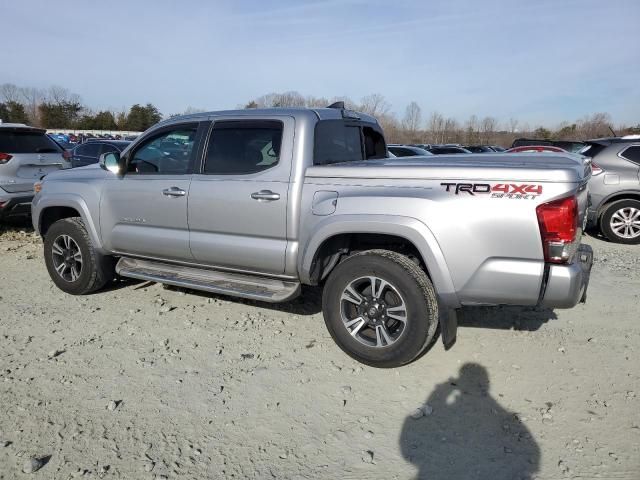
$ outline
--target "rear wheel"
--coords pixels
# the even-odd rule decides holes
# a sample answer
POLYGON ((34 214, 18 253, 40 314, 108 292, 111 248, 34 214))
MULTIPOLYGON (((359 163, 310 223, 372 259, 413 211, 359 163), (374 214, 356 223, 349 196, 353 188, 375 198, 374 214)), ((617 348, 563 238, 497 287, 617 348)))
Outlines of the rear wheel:
POLYGON ((617 243, 634 244, 640 243, 640 201, 630 199, 615 202, 608 206, 603 213, 601 220, 601 229, 603 234, 610 240, 617 243))
POLYGON ((351 256, 337 266, 332 272, 326 282, 323 294, 323 313, 328 330, 340 348, 356 360, 375 367, 387 368, 400 366, 411 362, 431 345, 437 332, 438 308, 434 289, 425 272, 408 258, 398 253, 384 250, 371 250, 351 256))
POLYGON ((76 216, 56 221, 48 230, 45 237, 44 246, 45 263, 50 276, 57 287, 69 294, 78 295, 90 293, 103 287, 115 277, 114 258, 100 255, 93 246, 82 220, 76 216))

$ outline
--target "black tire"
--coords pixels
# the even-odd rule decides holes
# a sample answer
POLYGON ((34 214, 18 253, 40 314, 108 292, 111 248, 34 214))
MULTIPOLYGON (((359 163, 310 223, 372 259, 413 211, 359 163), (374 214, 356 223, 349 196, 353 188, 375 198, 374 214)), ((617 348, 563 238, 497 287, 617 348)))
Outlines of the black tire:
MULTIPOLYGON (((112 257, 99 254, 92 244, 86 229, 80 217, 72 217, 56 221, 47 231, 44 242, 44 254, 46 267, 53 282, 64 292, 74 295, 84 295, 100 289, 115 278, 115 261, 112 257), (75 270, 80 274, 74 279, 65 279, 56 269, 56 262, 59 266, 61 256, 54 253, 54 243, 60 240, 63 236, 70 237, 78 248, 81 255, 81 266, 75 270)), ((67 275, 70 270, 66 269, 67 275)))
MULTIPOLYGON (((631 199, 613 202, 606 207, 601 217, 600 226, 602 232, 606 238, 615 243, 630 244, 640 244, 640 234, 632 238, 625 237, 614 230, 611 224, 613 218, 616 213, 626 209, 627 213, 634 209, 640 212, 640 201, 631 199)), ((640 216, 634 220, 635 221, 640 221, 640 216)))
MULTIPOLYGON (((352 255, 343 261, 331 272, 324 286, 322 303, 325 322, 330 334, 339 347, 350 356, 360 362, 378 368, 390 368, 402 366, 416 359, 432 345, 438 330, 438 305, 434 288, 426 273, 417 265, 408 258, 395 252, 384 250, 370 250, 352 255), (347 326, 348 322, 360 317, 360 310, 371 312, 362 306, 364 302, 356 306, 342 299, 346 288, 362 280, 364 287, 361 298, 371 302, 369 293, 374 288, 366 286, 366 280, 361 279, 371 276, 384 280, 393 288, 386 293, 385 303, 389 301, 388 292, 391 291, 391 301, 404 302, 406 322, 400 323, 391 320, 390 315, 385 319, 367 317, 367 324, 361 327, 355 336, 347 326), (388 328, 391 323, 395 324, 397 337, 389 344, 377 346, 365 344, 367 334, 372 334, 371 343, 375 342, 372 332, 376 332, 381 321, 385 322, 385 331, 390 332, 388 328), (346 319, 348 311, 353 313, 346 319)), ((375 309, 379 308, 376 301, 375 309)))

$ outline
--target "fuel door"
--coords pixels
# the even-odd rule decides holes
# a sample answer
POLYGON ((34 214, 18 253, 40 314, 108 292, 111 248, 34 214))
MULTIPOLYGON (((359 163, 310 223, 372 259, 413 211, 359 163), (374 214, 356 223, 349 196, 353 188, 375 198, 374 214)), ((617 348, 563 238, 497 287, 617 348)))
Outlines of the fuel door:
POLYGON ((338 198, 338 192, 334 191, 324 191, 316 191, 314 195, 312 207, 312 214, 320 216, 325 216, 333 214, 336 210, 338 198))

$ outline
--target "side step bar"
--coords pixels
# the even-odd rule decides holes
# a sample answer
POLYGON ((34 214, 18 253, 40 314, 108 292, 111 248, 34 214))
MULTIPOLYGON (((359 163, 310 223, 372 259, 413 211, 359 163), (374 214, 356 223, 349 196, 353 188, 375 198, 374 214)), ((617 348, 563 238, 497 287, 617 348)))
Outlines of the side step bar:
POLYGON ((234 273, 169 264, 160 262, 122 257, 116 265, 116 272, 121 276, 150 281, 186 288, 274 303, 286 301, 298 296, 300 292, 300 283, 296 282, 244 274, 234 273))

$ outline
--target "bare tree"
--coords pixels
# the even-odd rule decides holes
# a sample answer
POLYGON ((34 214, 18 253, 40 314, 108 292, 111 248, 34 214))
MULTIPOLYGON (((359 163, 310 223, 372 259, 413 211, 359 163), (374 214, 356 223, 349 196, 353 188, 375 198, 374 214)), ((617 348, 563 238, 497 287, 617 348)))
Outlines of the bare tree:
POLYGON ((489 144, 493 143, 492 140, 492 135, 496 130, 497 124, 497 120, 493 117, 484 117, 481 122, 480 127, 481 134, 480 137, 480 142, 484 144, 489 144))
POLYGON ((39 126, 39 121, 38 108, 44 97, 44 94, 41 90, 31 87, 20 88, 20 92, 23 102, 30 123, 39 126))
POLYGON ((329 100, 324 97, 307 96, 305 100, 305 105, 310 108, 321 108, 326 107, 330 104, 329 100))
POLYGON ((508 129, 510 133, 514 133, 517 131, 519 122, 516 118, 511 117, 508 122, 508 129))
POLYGON ((444 129, 445 121, 443 115, 438 112, 432 112, 429 118, 427 127, 428 131, 426 140, 430 143, 443 143, 444 133, 444 129))
POLYGON ((60 86, 55 85, 50 87, 46 95, 47 100, 51 103, 55 104, 60 105, 64 103, 72 103, 81 104, 81 100, 80 96, 76 94, 71 92, 67 89, 60 86))
POLYGON ((479 143, 479 123, 476 115, 471 115, 471 117, 467 120, 466 125, 466 144, 472 144, 479 143))
POLYGON ((384 96, 380 94, 373 94, 365 96, 361 100, 361 105, 359 106, 359 110, 370 115, 375 116, 385 115, 388 114, 391 107, 391 105, 386 101, 384 96))
POLYGON ((463 141, 462 134, 458 122, 453 117, 448 117, 444 123, 442 139, 442 143, 459 143, 463 141))
POLYGON ((406 108, 404 117, 402 121, 402 127, 407 130, 409 135, 415 137, 420 127, 422 119, 421 109, 419 105, 413 100, 406 108))
POLYGON ((20 103, 21 95, 20 88, 14 84, 8 83, 0 85, 0 98, 5 102, 11 102, 20 103))

